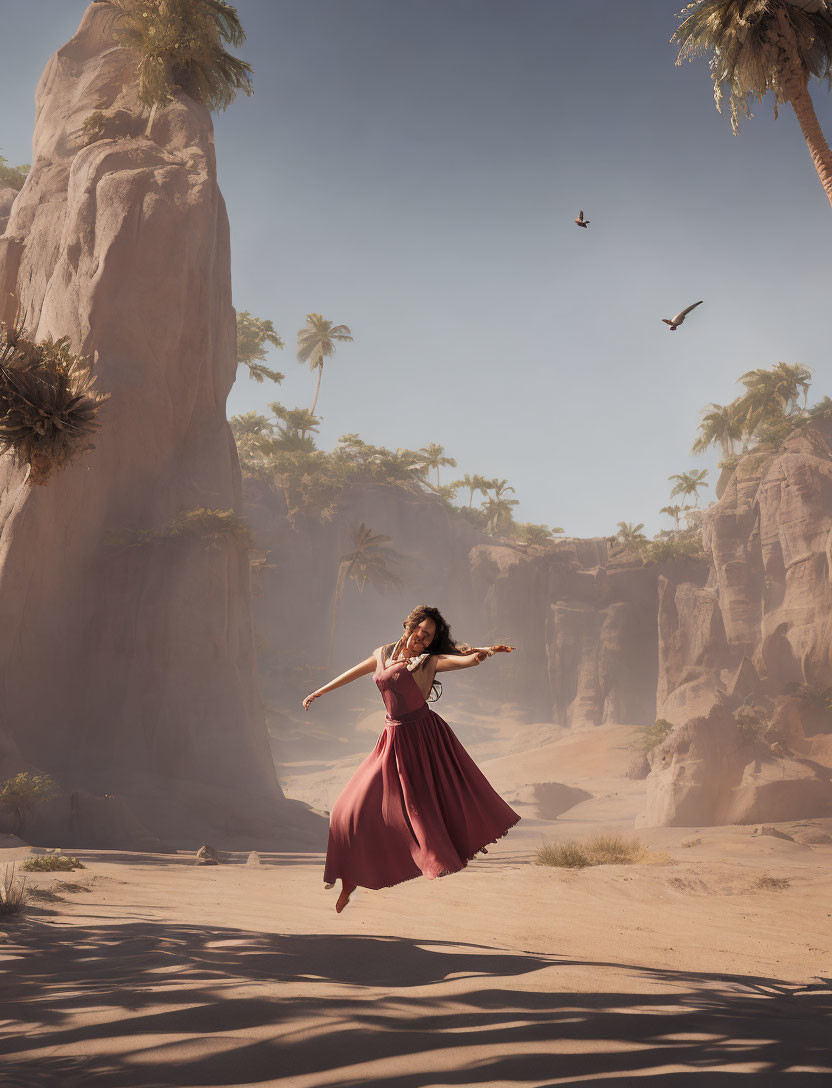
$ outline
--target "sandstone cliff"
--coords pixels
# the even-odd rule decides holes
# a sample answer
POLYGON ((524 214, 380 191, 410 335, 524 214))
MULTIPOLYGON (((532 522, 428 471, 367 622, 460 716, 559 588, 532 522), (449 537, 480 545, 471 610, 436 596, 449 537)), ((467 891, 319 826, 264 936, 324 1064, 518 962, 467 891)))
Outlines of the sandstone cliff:
POLYGON ((255 674, 247 552, 230 537, 210 543, 196 534, 113 550, 105 540, 130 528, 157 531, 194 508, 237 509, 242 505, 239 465, 224 409, 235 374, 235 321, 231 301, 228 219, 217 184, 211 119, 205 108, 182 96, 157 116, 152 141, 139 136, 103 139, 83 147, 81 126, 91 112, 140 118, 133 60, 112 38, 112 8, 90 5, 74 38, 51 58, 38 87, 32 170, 0 240, 0 318, 11 319, 18 304, 36 337, 70 335, 73 349, 93 358, 100 391, 110 393, 94 449, 40 489, 29 489, 25 470, 6 455, 0 463, 0 700, 5 756, 0 777, 31 766, 54 775, 63 797, 42 812, 40 833, 52 844, 72 844, 73 828, 84 827, 85 846, 107 838, 112 821, 94 798, 118 798, 126 835, 139 824, 168 841, 258 834, 275 841, 319 844, 326 826, 303 806, 283 799, 271 762, 255 674), (103 814, 91 827, 85 806, 103 814))
POLYGON ((822 688, 832 685, 832 550, 832 424, 816 422, 791 436, 775 455, 753 454, 743 458, 719 501, 707 511, 704 521, 704 543, 712 556, 713 570, 706 587, 668 581, 661 586, 659 714, 678 723, 698 714, 705 714, 725 696, 778 695, 788 683, 801 682, 822 688))

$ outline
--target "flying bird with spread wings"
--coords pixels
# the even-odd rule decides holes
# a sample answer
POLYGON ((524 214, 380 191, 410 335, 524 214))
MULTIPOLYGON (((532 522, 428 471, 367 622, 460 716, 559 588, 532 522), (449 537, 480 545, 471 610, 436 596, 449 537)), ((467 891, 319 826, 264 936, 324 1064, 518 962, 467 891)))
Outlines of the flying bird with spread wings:
POLYGON ((584 215, 582 210, 580 210, 578 218, 574 220, 575 224, 580 227, 587 228, 590 222, 588 219, 584 219, 584 215))
POLYGON ((679 325, 681 325, 689 313, 698 306, 701 305, 703 300, 701 300, 685 308, 671 319, 660 319, 669 326, 670 331, 675 331, 679 325))

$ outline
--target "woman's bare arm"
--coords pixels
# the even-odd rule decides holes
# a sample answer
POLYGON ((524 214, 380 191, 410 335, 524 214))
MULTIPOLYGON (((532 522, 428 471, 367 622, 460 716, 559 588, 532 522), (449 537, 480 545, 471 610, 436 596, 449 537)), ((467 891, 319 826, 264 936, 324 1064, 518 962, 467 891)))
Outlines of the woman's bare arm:
POLYGON ((503 645, 491 647, 473 648, 470 653, 455 655, 437 655, 436 672, 454 671, 479 665, 482 661, 498 652, 510 652, 514 648, 503 645))
POLYGON ((315 699, 328 692, 345 685, 363 676, 373 673, 376 667, 376 656, 372 655, 366 659, 327 683, 306 697, 303 701, 303 708, 308 710, 310 703, 315 699))

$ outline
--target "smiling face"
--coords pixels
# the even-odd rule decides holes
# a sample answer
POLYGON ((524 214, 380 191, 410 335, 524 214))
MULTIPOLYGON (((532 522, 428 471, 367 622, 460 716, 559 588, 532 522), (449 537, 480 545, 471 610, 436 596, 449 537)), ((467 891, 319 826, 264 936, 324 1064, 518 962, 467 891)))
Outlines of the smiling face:
POLYGON ((426 651, 433 641, 436 634, 436 623, 430 618, 425 618, 418 623, 409 634, 405 627, 404 644, 409 656, 416 656, 426 651))

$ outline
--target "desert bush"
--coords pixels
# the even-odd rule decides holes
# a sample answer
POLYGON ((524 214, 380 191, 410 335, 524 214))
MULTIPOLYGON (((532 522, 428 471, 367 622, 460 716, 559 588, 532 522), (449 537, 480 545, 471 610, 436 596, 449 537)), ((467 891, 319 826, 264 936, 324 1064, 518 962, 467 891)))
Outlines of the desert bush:
POLYGON ((783 688, 782 694, 796 697, 806 709, 817 713, 832 722, 832 687, 823 688, 805 683, 793 682, 783 688))
POLYGON ((15 864, 11 863, 4 866, 3 876, 0 880, 0 916, 6 917, 18 914, 24 909, 27 899, 27 894, 25 878, 21 881, 16 880, 15 864))
POLYGON ((743 705, 734 712, 734 718, 741 741, 745 743, 751 743, 765 739, 771 727, 771 723, 766 712, 762 707, 747 705, 743 705))
POLYGON ((36 343, 27 336, 22 320, 12 325, 0 322, 0 453, 11 451, 17 460, 30 466, 29 483, 45 484, 54 470, 62 467, 77 455, 94 448, 88 439, 100 425, 97 418, 100 407, 110 396, 94 393, 94 382, 87 360, 71 352, 68 337, 36 343))
POLYGON ((592 864, 587 852, 576 841, 566 841, 558 843, 546 843, 537 848, 536 859, 537 863, 550 866, 576 869, 586 867, 592 864))
POLYGON ((31 872, 54 872, 71 871, 86 868, 76 857, 59 854, 32 856, 26 859, 21 866, 24 871, 31 872))
POLYGON ((642 548, 642 555, 646 563, 655 563, 688 557, 705 557, 706 554, 702 542, 700 531, 683 530, 678 532, 670 531, 664 531, 642 548))
POLYGON ((146 530, 133 528, 125 529, 107 536, 104 541, 105 547, 114 551, 122 551, 145 546, 160 542, 185 539, 200 539, 213 547, 223 540, 233 540, 250 551, 253 546, 253 537, 244 519, 231 510, 213 510, 206 508, 195 508, 184 512, 162 528, 146 530))
POLYGON ((544 843, 538 848, 535 861, 539 864, 555 867, 579 869, 591 866, 607 864, 630 864, 650 860, 652 856, 638 839, 630 838, 614 833, 600 832, 583 841, 567 840, 556 843, 544 843))
POLYGON ((681 842, 681 846, 685 848, 690 848, 698 846, 702 844, 703 840, 702 838, 695 838, 681 842))
POLYGON ((0 785, 0 802, 12 808, 16 814, 17 824, 15 833, 20 834, 23 830, 27 813, 34 805, 56 796, 55 782, 47 775, 35 775, 28 772, 22 772, 0 785))
POLYGON ((108 128, 106 116, 102 111, 98 110, 90 114, 85 120, 82 125, 82 131, 84 146, 108 138, 108 128))
POLYGON ((664 741, 670 734, 674 727, 672 723, 664 719, 657 719, 654 724, 635 728, 636 740, 634 746, 643 753, 647 754, 664 741))

